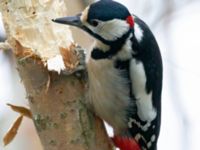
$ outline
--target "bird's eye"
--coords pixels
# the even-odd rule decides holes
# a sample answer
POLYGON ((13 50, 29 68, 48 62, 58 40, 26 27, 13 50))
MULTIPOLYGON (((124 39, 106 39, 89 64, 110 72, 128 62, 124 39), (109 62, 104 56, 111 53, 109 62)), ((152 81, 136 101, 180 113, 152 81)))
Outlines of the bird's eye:
POLYGON ((96 20, 92 20, 90 23, 91 25, 95 27, 98 26, 99 22, 96 20))

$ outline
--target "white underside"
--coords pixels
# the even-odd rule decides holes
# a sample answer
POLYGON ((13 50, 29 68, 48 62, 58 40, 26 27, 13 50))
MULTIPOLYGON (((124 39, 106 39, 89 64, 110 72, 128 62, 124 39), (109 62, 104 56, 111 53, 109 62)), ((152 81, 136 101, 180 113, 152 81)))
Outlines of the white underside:
POLYGON ((102 118, 107 122, 116 130, 127 128, 126 111, 125 107, 126 108, 127 108, 131 105, 131 101, 129 95, 129 88, 128 83, 126 79, 121 77, 119 70, 115 69, 112 60, 99 60, 97 61, 90 59, 87 66, 88 67, 89 85, 89 99, 97 115, 102 118))

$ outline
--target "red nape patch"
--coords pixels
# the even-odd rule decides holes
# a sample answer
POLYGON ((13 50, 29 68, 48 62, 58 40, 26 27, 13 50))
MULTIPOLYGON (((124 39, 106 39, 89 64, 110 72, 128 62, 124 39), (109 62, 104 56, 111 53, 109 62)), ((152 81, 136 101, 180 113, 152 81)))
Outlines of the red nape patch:
POLYGON ((121 150, 141 150, 140 146, 138 144, 135 140, 136 139, 125 137, 114 136, 112 139, 113 142, 115 146, 121 150))
POLYGON ((130 26, 132 29, 134 26, 134 20, 133 16, 128 16, 126 20, 127 22, 130 26))

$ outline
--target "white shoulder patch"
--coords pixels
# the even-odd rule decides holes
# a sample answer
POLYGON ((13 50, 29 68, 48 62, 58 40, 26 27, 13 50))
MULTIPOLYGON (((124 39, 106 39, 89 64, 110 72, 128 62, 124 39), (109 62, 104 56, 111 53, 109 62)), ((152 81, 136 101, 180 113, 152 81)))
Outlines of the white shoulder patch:
POLYGON ((137 23, 135 23, 134 28, 134 33, 136 38, 138 42, 141 42, 143 37, 143 31, 137 23))
POLYGON ((137 112, 139 117, 142 121, 145 121, 150 122, 156 118, 157 113, 154 107, 153 108, 152 99, 152 91, 151 93, 147 93, 146 90, 146 76, 144 68, 143 63, 134 59, 131 60, 130 71, 130 76, 133 84, 132 85, 133 92, 137 100, 136 99, 136 103, 138 110, 137 112))

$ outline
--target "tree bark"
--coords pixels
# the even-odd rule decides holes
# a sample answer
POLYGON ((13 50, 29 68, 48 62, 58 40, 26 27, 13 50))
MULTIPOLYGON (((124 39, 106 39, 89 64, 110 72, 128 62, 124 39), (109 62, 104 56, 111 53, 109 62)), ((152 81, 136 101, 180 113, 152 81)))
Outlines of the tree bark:
POLYGON ((86 102, 87 82, 85 78, 86 71, 82 70, 76 73, 77 68, 84 65, 82 54, 72 41, 73 41, 70 29, 66 26, 55 24, 51 22, 51 19, 62 16, 66 16, 66 7, 63 1, 57 0, 45 0, 41 1, 33 0, 1 0, 0 5, 7 36, 7 40, 11 47, 16 58, 18 70, 25 88, 29 102, 31 111, 33 115, 33 120, 44 149, 49 150, 111 150, 112 148, 111 144, 104 127, 103 122, 92 114, 86 107, 86 102))

